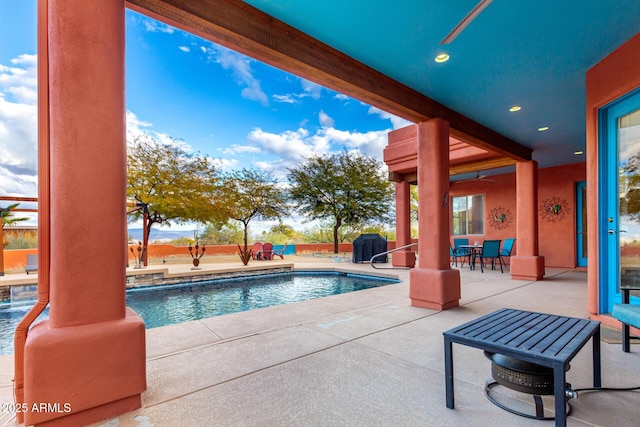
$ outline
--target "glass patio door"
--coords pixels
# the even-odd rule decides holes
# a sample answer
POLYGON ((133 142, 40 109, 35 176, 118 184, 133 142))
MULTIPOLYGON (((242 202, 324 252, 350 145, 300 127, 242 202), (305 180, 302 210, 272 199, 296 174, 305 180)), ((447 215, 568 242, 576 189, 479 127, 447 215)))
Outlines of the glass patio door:
POLYGON ((587 220, 587 204, 586 181, 577 182, 576 189, 576 230, 577 266, 582 267, 587 267, 588 263, 587 257, 588 255, 588 243, 587 220))
POLYGON ((640 286, 640 90, 611 105, 602 112, 601 123, 604 127, 604 132, 600 135, 601 151, 606 149, 606 188, 604 188, 606 205, 601 211, 601 240, 606 246, 606 276, 601 283, 600 311, 610 312, 613 304, 621 302, 620 284, 633 282, 640 286))

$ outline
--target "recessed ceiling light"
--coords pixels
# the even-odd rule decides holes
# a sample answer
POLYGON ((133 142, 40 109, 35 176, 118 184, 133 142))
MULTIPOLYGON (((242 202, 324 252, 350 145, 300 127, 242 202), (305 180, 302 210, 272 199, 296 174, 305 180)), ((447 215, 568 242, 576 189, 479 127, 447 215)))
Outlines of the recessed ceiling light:
POLYGON ((448 54, 444 53, 439 53, 435 58, 435 62, 441 63, 444 62, 448 61, 450 58, 450 57, 448 54))
POLYGON ((577 151, 575 151, 574 154, 577 155, 581 155, 585 152, 579 150, 577 151))
POLYGON ((542 126, 544 127, 540 127, 539 126, 538 131, 542 132, 548 130, 549 128, 549 126, 542 126))
POLYGON ((509 108, 510 113, 511 112, 516 112, 520 110, 521 110, 522 107, 518 105, 515 105, 509 108))

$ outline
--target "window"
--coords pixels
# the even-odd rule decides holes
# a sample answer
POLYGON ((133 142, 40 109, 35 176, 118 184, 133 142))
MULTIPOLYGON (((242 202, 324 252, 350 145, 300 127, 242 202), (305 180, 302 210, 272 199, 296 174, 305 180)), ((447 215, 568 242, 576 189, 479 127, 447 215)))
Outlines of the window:
POLYGON ((467 196, 453 197, 452 206, 452 225, 453 235, 478 235, 484 233, 484 205, 483 194, 471 195, 467 196))

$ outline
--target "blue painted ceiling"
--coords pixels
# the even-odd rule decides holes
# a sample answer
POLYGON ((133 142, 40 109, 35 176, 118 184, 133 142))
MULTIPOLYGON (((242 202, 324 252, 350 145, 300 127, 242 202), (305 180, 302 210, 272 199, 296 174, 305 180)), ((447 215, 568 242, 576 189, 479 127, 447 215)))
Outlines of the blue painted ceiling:
POLYGON ((440 45, 447 34, 472 10, 479 0, 320 0, 246 0, 249 4, 439 102, 534 150, 533 156, 543 167, 584 161, 584 156, 575 156, 574 152, 585 148, 586 71, 603 58, 640 31, 640 0, 551 0, 519 1, 493 0, 450 44, 440 45), (450 61, 436 64, 434 57, 440 53, 450 54, 450 61), (514 104, 523 108, 515 113, 508 112, 514 104), (546 132, 537 131, 544 126, 550 127, 546 132))

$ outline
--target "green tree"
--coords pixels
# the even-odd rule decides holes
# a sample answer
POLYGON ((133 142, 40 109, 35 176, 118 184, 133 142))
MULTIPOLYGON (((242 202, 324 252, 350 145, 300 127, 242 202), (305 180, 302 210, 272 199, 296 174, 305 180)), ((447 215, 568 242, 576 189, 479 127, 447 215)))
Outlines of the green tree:
POLYGON ((228 223, 220 227, 220 226, 213 224, 207 224, 205 229, 201 236, 201 240, 206 243, 212 245, 218 244, 222 245, 229 244, 234 244, 243 238, 243 231, 240 229, 239 224, 233 223, 228 223))
POLYGON ((227 175, 224 180, 227 193, 225 200, 230 211, 229 218, 238 221, 243 225, 244 251, 248 251, 248 229, 250 221, 257 219, 264 220, 275 219, 279 220, 288 215, 288 209, 286 192, 279 188, 277 182, 270 174, 253 169, 244 168, 239 171, 235 171, 227 175))
POLYGON ((15 203, 10 205, 5 208, 0 208, 0 214, 2 218, 2 229, 6 228, 8 226, 14 226, 20 222, 29 220, 29 217, 16 217, 13 211, 15 209, 19 206, 19 203, 15 203))
POLYGON ((274 244, 282 244, 294 242, 298 235, 298 234, 293 227, 287 224, 280 223, 271 227, 268 232, 263 230, 261 237, 261 241, 270 242, 274 244))
POLYGON ((640 154, 635 154, 628 159, 621 169, 619 178, 620 186, 620 191, 619 210, 621 216, 628 215, 632 220, 637 221, 640 219, 640 154))
MULTIPOLYGON (((148 211, 147 238, 154 224, 186 223, 191 221, 203 223, 207 222, 224 223, 228 218, 222 194, 220 179, 214 166, 208 157, 204 155, 188 153, 176 143, 160 143, 147 134, 129 141, 127 157, 127 198, 145 206, 148 211)), ((143 209, 134 214, 136 219, 143 215, 143 209)), ((147 247, 148 241, 144 241, 142 246, 147 247)))
POLYGON ((391 184, 382 173, 383 165, 374 158, 344 151, 340 154, 315 156, 308 159, 302 164, 289 170, 289 179, 292 187, 290 191, 291 197, 299 210, 310 220, 331 220, 333 228, 334 253, 338 253, 339 231, 343 225, 360 226, 372 221, 385 220, 390 211, 393 198, 393 189, 391 184))

